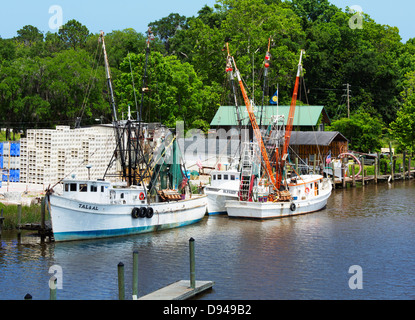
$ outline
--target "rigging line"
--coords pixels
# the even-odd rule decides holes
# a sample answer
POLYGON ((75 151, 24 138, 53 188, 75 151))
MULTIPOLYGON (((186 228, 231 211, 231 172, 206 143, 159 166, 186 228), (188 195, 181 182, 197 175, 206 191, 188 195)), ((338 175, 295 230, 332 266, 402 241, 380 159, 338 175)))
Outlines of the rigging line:
POLYGON ((99 49, 99 41, 97 47, 97 48, 94 60, 93 67, 91 70, 91 73, 87 88, 86 87, 85 94, 81 109, 79 116, 79 118, 82 118, 84 111, 86 107, 86 104, 88 100, 91 93, 93 79, 95 77, 95 79, 97 74, 98 68, 98 62, 101 58, 102 51, 101 53, 99 49), (100 52, 99 56, 99 57, 97 60, 98 52, 100 52), (92 77, 92 75, 95 70, 95 72, 94 77, 92 77))
POLYGON ((135 100, 136 110, 138 110, 138 104, 137 99, 135 86, 133 73, 131 61, 130 57, 130 53, 128 51, 128 55, 130 68, 131 75, 133 88, 134 98, 135 100))

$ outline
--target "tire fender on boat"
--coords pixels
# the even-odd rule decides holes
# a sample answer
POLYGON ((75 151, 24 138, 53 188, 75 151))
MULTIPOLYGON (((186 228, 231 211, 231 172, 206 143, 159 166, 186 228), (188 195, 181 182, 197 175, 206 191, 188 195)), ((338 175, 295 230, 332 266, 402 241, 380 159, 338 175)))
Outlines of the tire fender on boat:
POLYGON ((143 207, 141 207, 139 208, 139 212, 138 214, 140 218, 142 218, 146 217, 147 212, 147 208, 143 207))
POLYGON ((149 207, 147 208, 146 217, 150 219, 151 218, 153 217, 154 211, 152 207, 149 207))
POLYGON ((139 209, 135 207, 135 209, 134 207, 132 211, 131 215, 132 213, 132 218, 133 218, 135 219, 139 217, 139 209))
POLYGON ((296 209, 296 204, 295 203, 291 203, 290 208, 291 211, 295 211, 296 209))

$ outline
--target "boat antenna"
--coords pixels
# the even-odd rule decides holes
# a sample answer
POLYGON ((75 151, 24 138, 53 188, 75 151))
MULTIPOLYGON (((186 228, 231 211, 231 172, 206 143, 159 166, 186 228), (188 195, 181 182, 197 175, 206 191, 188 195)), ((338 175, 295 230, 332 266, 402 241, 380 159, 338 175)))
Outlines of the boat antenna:
POLYGON ((262 102, 260 118, 260 122, 259 125, 262 126, 262 120, 263 116, 264 104, 265 93, 267 82, 268 72, 269 70, 271 57, 270 50, 271 36, 268 40, 268 48, 265 56, 264 63, 264 80, 263 85, 262 102))

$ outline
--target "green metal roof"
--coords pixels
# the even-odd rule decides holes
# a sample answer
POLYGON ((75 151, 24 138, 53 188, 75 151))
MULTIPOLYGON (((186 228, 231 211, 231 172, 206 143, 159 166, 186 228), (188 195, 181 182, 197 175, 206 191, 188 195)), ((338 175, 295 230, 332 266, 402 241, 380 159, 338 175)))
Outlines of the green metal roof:
MULTIPOLYGON (((323 114, 324 122, 329 123, 330 121, 323 106, 296 106, 293 126, 316 126, 321 115, 323 114)), ((212 126, 237 126, 236 106, 220 106, 216 114, 210 124, 212 126)), ((285 123, 287 123, 290 106, 279 106, 273 105, 271 106, 264 106, 263 109, 264 113, 262 119, 262 125, 268 125, 271 120, 271 116, 278 115, 284 115, 285 123)), ((239 110, 242 120, 242 125, 247 125, 249 121, 248 113, 245 106, 239 106, 239 110)), ((258 125, 260 121, 260 116, 261 106, 254 107, 254 111, 258 125)))

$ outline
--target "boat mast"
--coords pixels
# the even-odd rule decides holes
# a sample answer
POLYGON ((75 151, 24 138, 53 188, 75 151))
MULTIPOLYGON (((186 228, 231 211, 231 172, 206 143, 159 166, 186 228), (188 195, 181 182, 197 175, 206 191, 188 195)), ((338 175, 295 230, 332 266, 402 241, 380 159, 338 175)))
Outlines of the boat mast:
POLYGON ((268 45, 268 49, 265 56, 264 63, 264 68, 265 66, 264 73, 263 91, 262 98, 262 103, 260 119, 260 125, 261 127, 262 123, 264 104, 265 92, 267 83, 268 71, 269 71, 271 55, 270 52, 270 48, 271 36, 269 39, 268 45))
POLYGON ((250 101, 248 97, 242 81, 240 73, 236 65, 234 58, 232 56, 232 61, 234 65, 236 74, 244 100, 249 116, 251 122, 252 128, 259 146, 261 151, 263 161, 265 165, 266 172, 271 181, 275 188, 276 181, 274 176, 272 170, 266 148, 263 142, 262 135, 258 126, 254 112, 250 101))
POLYGON ((281 185, 283 168, 284 168, 286 160, 288 153, 288 148, 291 136, 292 131, 296 105, 300 78, 302 71, 302 58, 305 51, 301 49, 295 84, 292 98, 287 123, 284 140, 284 144, 281 156, 281 160, 279 166, 277 169, 276 185, 278 189, 281 185))
MULTIPOLYGON (((112 107, 112 115, 113 125, 116 133, 117 145, 116 151, 120 157, 121 165, 123 172, 123 177, 127 176, 126 175, 126 168, 125 159, 123 151, 123 142, 121 134, 119 129, 119 125, 117 115, 117 110, 115 102, 114 93, 113 89, 111 76, 109 63, 105 43, 103 30, 100 35, 100 41, 102 42, 102 46, 104 54, 104 59, 107 82, 109 91, 110 103, 112 107)), ((114 152, 113 159, 115 155, 114 152)), ((108 167, 107 170, 108 172, 108 167)), ((106 172, 104 175, 105 176, 106 172)))

